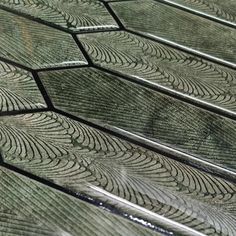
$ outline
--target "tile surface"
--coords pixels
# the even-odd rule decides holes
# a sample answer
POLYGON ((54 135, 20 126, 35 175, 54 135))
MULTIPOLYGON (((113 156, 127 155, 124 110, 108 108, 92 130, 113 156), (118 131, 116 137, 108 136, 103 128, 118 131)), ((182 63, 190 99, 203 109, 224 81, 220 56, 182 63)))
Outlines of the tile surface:
POLYGON ((5 7, 33 17, 36 19, 40 19, 51 24, 76 32, 88 30, 90 31, 105 29, 110 29, 117 28, 117 24, 102 3, 97 0, 72 0, 68 1, 62 0, 33 0, 29 1, 21 0, 0 0, 0 5, 5 7))
POLYGON ((67 65, 77 65, 86 64, 86 61, 83 55, 70 35, 60 31, 24 18, 2 10, 0 10, 1 37, 0 38, 0 57, 8 59, 33 69, 64 66, 67 65))
POLYGON ((114 3, 110 4, 126 27, 142 33, 148 36, 154 37, 160 37, 172 42, 209 55, 233 63, 236 67, 236 33, 234 29, 184 11, 152 0, 143 0, 139 1, 130 1, 114 3), (133 14, 130 14, 131 10, 133 14))
POLYGON ((233 1, 203 0, 114 0, 0 0, 0 191, 1 196, 0 219, 0 235, 42 236, 46 235, 69 236, 109 235, 120 236, 190 236, 236 236, 236 95, 235 46, 236 34, 233 1))
POLYGON ((209 235, 216 233, 228 235, 234 235, 236 232, 234 227, 236 223, 235 212, 236 185, 212 176, 205 174, 185 165, 120 139, 113 137, 95 129, 52 112, 21 115, 11 117, 3 117, 0 121, 0 128, 2 135, 1 152, 5 161, 66 187, 74 191, 96 193, 90 190, 100 188, 111 194, 129 201, 154 212, 165 216, 170 219, 209 235), (218 216, 218 212, 226 220, 222 222, 218 216), (18 148, 14 148, 16 143, 20 144, 18 148))
POLYGON ((44 108, 46 105, 33 77, 30 73, 26 71, 4 62, 0 61, 0 112, 12 111, 30 109, 44 108))
POLYGON ((108 236, 113 235, 117 236, 124 235, 147 235, 161 235, 134 224, 126 220, 113 215, 107 211, 99 209, 94 206, 53 190, 38 183, 16 174, 1 167, 0 172, 1 181, 0 182, 1 203, 0 212, 0 234, 5 236, 18 235, 30 236, 34 235, 47 236, 91 235, 104 235, 108 236))
POLYGON ((235 26, 236 24, 236 12, 235 14, 236 2, 233 0, 227 0, 223 1, 219 0, 197 0, 199 1, 193 0, 167 0, 170 2, 176 4, 182 5, 189 8, 201 12, 199 13, 204 13, 211 16, 215 17, 234 24, 235 26))

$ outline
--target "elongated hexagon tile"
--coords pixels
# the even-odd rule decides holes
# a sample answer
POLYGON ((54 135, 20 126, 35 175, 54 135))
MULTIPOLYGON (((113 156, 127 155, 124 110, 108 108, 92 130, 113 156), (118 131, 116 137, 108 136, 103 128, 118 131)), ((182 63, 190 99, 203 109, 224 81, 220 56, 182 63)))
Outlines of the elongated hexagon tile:
POLYGON ((79 65, 87 63, 82 53, 73 39, 71 35, 41 24, 2 10, 0 10, 1 37, 0 38, 0 57, 8 59, 28 67, 35 69, 41 68, 56 67, 68 65, 79 65))
POLYGON ((84 236, 97 235, 99 236, 104 235, 108 236, 112 235, 117 236, 131 235, 135 236, 140 235, 161 235, 152 231, 114 215, 106 211, 84 202, 61 193, 27 178, 10 171, 4 168, 0 167, 0 191, 1 195, 0 220, 0 234, 6 236, 18 235, 31 236, 33 235, 38 236, 75 236, 79 235, 84 236))
POLYGON ((139 1, 117 2, 111 4, 112 7, 126 27, 142 33, 143 34, 154 38, 159 37, 161 38, 188 48, 226 61, 236 66, 236 30, 230 27, 225 26, 221 24, 192 14, 174 7, 166 5, 157 1, 149 0, 139 1), (131 10, 133 14, 130 14, 131 10))
POLYGON ((5 161, 47 179, 76 192, 89 193, 92 199, 96 198, 96 192, 103 192, 115 199, 120 198, 158 214, 207 235, 235 235, 236 213, 235 214, 236 186, 228 181, 210 175, 151 151, 104 133, 88 126, 52 112, 47 112, 4 117, 0 117, 0 133, 2 138, 0 142, 0 151, 5 161))
POLYGON ((235 10, 236 6, 236 2, 233 0, 224 0, 226 1, 218 0, 197 0, 199 1, 193 0, 167 0, 167 2, 190 8, 191 9, 217 18, 234 24, 235 26, 236 24, 236 14, 235 10))
POLYGON ((31 1, 19 0, 0 0, 0 5, 5 7, 33 17, 37 19, 37 18, 54 25, 59 26, 63 28, 71 30, 72 32, 101 30, 102 29, 109 29, 118 28, 116 23, 103 4, 97 0, 72 0, 68 1, 62 0, 35 0, 31 1))
POLYGON ((189 100, 202 103, 206 103, 215 108, 222 110, 227 110, 228 113, 236 114, 236 91, 235 87, 236 83, 236 72, 226 67, 220 66, 203 59, 166 46, 157 42, 124 32, 105 32, 86 35, 80 35, 79 38, 95 64, 119 73, 126 76, 129 76, 136 80, 153 86, 172 94, 177 94, 189 100))
POLYGON ((44 100, 31 74, 31 73, 4 62, 0 61, 0 113, 3 112, 21 110, 30 109, 34 109, 46 107, 44 100))
POLYGON ((55 72, 42 72, 40 76, 55 106, 60 109, 67 112, 105 125, 108 124, 145 137, 152 140, 163 143, 176 149, 181 150, 199 158, 224 167, 236 171, 236 162, 234 157, 236 149, 236 122, 185 103, 145 88, 94 69, 82 68, 81 69, 67 70, 55 72))

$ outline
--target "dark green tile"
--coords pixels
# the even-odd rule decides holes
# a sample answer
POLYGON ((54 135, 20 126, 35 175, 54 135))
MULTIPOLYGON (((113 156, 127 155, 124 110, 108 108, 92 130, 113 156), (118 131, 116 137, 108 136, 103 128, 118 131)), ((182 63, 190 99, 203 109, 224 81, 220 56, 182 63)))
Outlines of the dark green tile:
POLYGON ((168 2, 189 8, 195 11, 206 14, 215 18, 229 22, 235 25, 236 25, 236 11, 235 13, 236 5, 236 1, 232 0, 224 0, 226 1, 218 0, 197 0, 199 1, 193 0, 167 0, 167 2, 168 2))
POLYGON ((111 3, 111 5, 124 25, 129 28, 154 38, 159 37, 172 42, 214 57, 224 60, 233 64, 236 66, 236 30, 232 28, 223 25, 176 8, 156 1, 146 0, 142 1, 132 1, 111 3))
POLYGON ((112 235, 119 236, 134 235, 132 236, 143 235, 159 235, 159 234, 121 218, 87 203, 81 201, 49 188, 8 170, 4 168, 0 167, 0 192, 1 196, 0 219, 0 235, 9 236, 15 235, 20 236, 76 236, 80 235, 83 236, 100 235, 108 236, 112 235))
POLYGON ((93 69, 82 68, 80 69, 41 73, 40 76, 55 106, 60 109, 74 115, 83 117, 102 124, 108 124, 134 133, 183 151, 207 161, 236 171, 236 163, 235 159, 236 147, 236 122, 174 99, 156 92, 117 78, 93 69))
POLYGON ((70 65, 77 65, 86 64, 86 60, 74 41, 71 35, 33 21, 24 18, 2 10, 0 10, 0 23, 1 27, 0 46, 0 57, 8 59, 31 68, 36 69, 41 68, 56 67, 70 65))
POLYGON ((227 110, 228 113, 236 114, 236 71, 210 62, 175 49, 171 48, 159 43, 125 32, 106 32, 87 35, 82 35, 78 36, 90 56, 95 64, 134 78, 139 81, 143 81, 170 93, 178 94, 182 97, 209 105, 220 110, 227 110))
POLYGON ((4 62, 0 61, 0 112, 12 111, 30 109, 34 109, 46 107, 46 105, 40 92, 31 74, 31 73, 4 62))
MULTIPOLYGON (((1 136, 0 151, 5 161, 21 168, 48 179, 73 191, 86 192, 94 199, 97 194, 101 193, 114 199, 119 198, 146 208, 146 209, 208 235, 232 235, 236 233, 234 225, 236 224, 235 216, 236 185, 229 182, 197 170, 161 155, 119 139, 55 113, 48 112, 5 117, 0 118, 0 130, 1 136)), ((58 199, 56 196, 51 199, 58 199)), ((69 223, 64 225, 69 227, 69 223)))
POLYGON ((97 0, 72 0, 68 1, 62 0, 35 0, 31 1, 19 0, 0 0, 0 6, 2 6, 33 17, 44 21, 57 26, 71 30, 72 32, 87 31, 87 30, 92 31, 97 30, 118 28, 117 24, 101 2, 97 0))

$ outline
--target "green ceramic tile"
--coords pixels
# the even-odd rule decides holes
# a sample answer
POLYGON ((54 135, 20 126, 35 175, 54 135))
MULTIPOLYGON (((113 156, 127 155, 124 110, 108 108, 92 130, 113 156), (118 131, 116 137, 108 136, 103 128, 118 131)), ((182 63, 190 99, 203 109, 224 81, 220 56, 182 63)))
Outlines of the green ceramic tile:
POLYGON ((111 5, 124 25, 129 28, 142 33, 153 38, 160 37, 172 42, 214 57, 224 60, 233 64, 236 66, 236 30, 230 27, 225 26, 219 23, 214 22, 168 5, 156 1, 146 0, 141 1, 132 1, 111 3, 111 5))
MULTIPOLYGON (((139 206, 189 227, 207 235, 235 235, 236 214, 235 216, 236 185, 192 168, 181 163, 109 135, 95 129, 52 112, 47 112, 6 117, 1 117, 0 124, 1 139, 0 150, 5 161, 45 178, 76 192, 83 192, 87 187, 87 192, 91 193, 93 198, 97 191, 126 200, 139 206)), ((72 211, 65 205, 67 212, 72 211)), ((51 197, 55 200, 59 197, 51 197)))
POLYGON ((30 109, 34 109, 46 107, 46 105, 40 92, 31 74, 31 73, 4 62, 0 61, 0 112, 12 111, 30 109))
POLYGON ((0 235, 9 236, 15 235, 30 236, 79 236, 77 235, 86 236, 96 235, 99 236, 103 235, 106 236, 122 236, 131 235, 135 236, 140 235, 140 236, 159 235, 159 234, 119 217, 116 216, 104 210, 99 209, 94 206, 44 186, 22 176, 14 173, 4 168, 0 167, 0 192, 1 196, 0 219, 0 235))
POLYGON ((34 69, 72 65, 77 65, 86 64, 86 61, 78 47, 71 36, 68 34, 52 28, 24 18, 2 10, 0 10, 0 23, 1 27, 0 46, 0 57, 5 58, 26 66, 34 69))
POLYGON ((193 0, 167 0, 167 2, 171 2, 171 3, 186 7, 198 12, 203 13, 218 19, 226 21, 231 23, 236 24, 236 11, 235 13, 236 5, 236 1, 232 0, 224 0, 226 1, 218 0, 197 0, 199 1, 193 0))
POLYGON ((118 78, 104 73, 94 69, 84 68, 80 69, 48 72, 39 73, 50 97, 57 108, 77 116, 81 116, 101 124, 108 124, 134 133, 183 151, 207 161, 236 171, 236 163, 234 159, 236 148, 236 122, 211 113, 169 97, 118 78))
POLYGON ((208 104, 215 108, 228 111, 235 114, 236 110, 236 71, 210 62, 201 58, 190 55, 166 46, 162 44, 125 32, 105 32, 86 35, 80 35, 79 38, 95 64, 134 78, 139 81, 143 81, 157 87, 175 94, 177 93, 194 101, 208 104))
POLYGON ((117 24, 101 2, 97 0, 72 0, 68 1, 62 0, 33 0, 29 1, 21 0, 0 0, 0 6, 2 6, 33 17, 63 28, 71 30, 73 32, 77 32, 86 30, 92 31, 96 30, 118 28, 117 24))

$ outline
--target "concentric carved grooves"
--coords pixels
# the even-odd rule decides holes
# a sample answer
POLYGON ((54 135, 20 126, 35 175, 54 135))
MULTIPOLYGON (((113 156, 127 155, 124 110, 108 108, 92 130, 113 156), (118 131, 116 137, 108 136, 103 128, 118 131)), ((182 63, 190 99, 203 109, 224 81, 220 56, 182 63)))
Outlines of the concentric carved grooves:
POLYGON ((49 112, 2 118, 0 123, 1 137, 1 151, 4 158, 7 162, 11 163, 76 191, 84 190, 85 186, 97 186, 109 192, 167 217, 209 235, 234 235, 236 222, 235 213, 235 185, 221 179, 205 174, 185 165, 113 137, 107 135, 99 131, 54 113, 49 112))
POLYGON ((236 124, 234 121, 210 113, 198 108, 176 100, 140 86, 91 68, 82 68, 78 69, 57 71, 40 73, 40 77, 54 105, 65 112, 91 120, 100 124, 108 124, 165 144, 176 149, 182 150, 203 159, 226 168, 236 169, 234 158, 236 148, 235 144, 236 124))
POLYGON ((209 62, 200 58, 195 57, 160 44, 125 32, 107 32, 90 35, 84 35, 79 37, 87 51, 96 64, 112 69, 124 74, 140 78, 188 95, 215 105, 235 112, 235 104, 236 99, 235 94, 236 73, 232 70, 209 62))
POLYGON ((184 5, 200 11, 201 12, 209 14, 220 18, 230 22, 236 23, 236 17, 234 9, 235 9, 236 5, 234 1, 228 1, 212 0, 176 0, 172 2, 183 4, 184 5))
POLYGON ((34 109, 41 108, 45 107, 45 104, 39 90, 38 90, 37 86, 30 73, 11 65, 5 63, 0 61, 0 112, 10 111, 17 110, 34 109))
POLYGON ((0 0, 0 5, 23 13, 34 17, 39 18, 45 21, 62 27, 73 31, 90 30, 102 29, 111 28, 117 28, 116 24, 115 22, 101 2, 97 1, 83 0, 73 0, 67 1, 59 0, 31 0, 33 1, 25 0, 0 0))
POLYGON ((3 168, 0 168, 0 175, 1 179, 0 186, 1 201, 0 214, 0 231, 2 235, 18 235, 31 236, 35 235, 40 236, 57 236, 82 235, 86 236, 95 235, 99 236, 103 235, 107 236, 114 235, 122 236, 128 234, 133 236, 140 235, 159 235, 154 232, 148 230, 109 213, 87 203, 82 202, 78 199, 74 199, 54 190, 50 189, 24 177, 15 174, 3 168))

